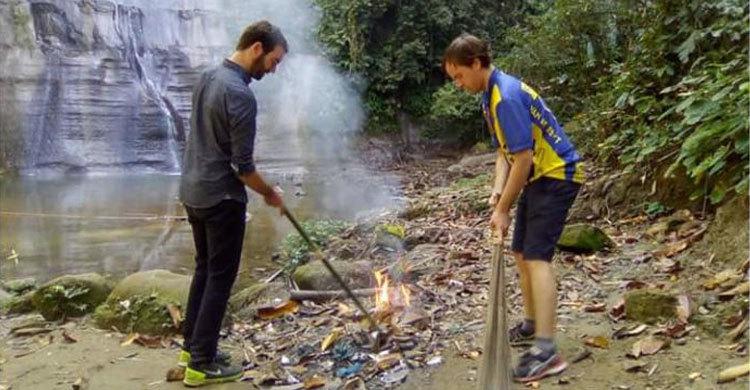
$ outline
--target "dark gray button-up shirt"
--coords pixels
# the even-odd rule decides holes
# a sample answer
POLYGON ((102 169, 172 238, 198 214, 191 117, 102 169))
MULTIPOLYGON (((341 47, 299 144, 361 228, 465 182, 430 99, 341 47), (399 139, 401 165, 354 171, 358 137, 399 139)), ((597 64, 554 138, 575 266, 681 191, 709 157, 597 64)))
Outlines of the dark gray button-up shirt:
POLYGON ((243 184, 237 175, 254 172, 253 155, 257 107, 255 97, 248 86, 252 77, 237 64, 226 59, 222 64, 205 71, 193 91, 192 104, 191 126, 183 161, 180 188, 180 199, 185 205, 196 208, 206 208, 214 206, 223 200, 230 199, 246 203, 247 195, 243 184))

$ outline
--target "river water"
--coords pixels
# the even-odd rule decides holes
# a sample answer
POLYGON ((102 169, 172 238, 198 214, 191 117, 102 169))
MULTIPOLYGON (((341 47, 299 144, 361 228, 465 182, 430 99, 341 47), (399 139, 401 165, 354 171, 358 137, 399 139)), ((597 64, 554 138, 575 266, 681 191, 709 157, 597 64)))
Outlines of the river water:
MULTIPOLYGON (((0 248, 3 255, 0 259, 0 280, 30 276, 42 281, 64 274, 95 272, 121 277, 132 272, 160 268, 186 274, 192 271, 194 250, 190 227, 186 221, 169 217, 185 216, 185 211, 177 199, 179 175, 102 175, 58 176, 52 177, 25 176, 0 179, 0 248)), ((301 175, 269 175, 268 179, 281 187, 290 210, 300 218, 334 218, 352 220, 395 207, 398 203, 394 177, 368 174, 362 167, 341 171, 301 175)), ((241 268, 241 274, 270 272, 279 267, 272 259, 272 255, 285 235, 291 232, 292 226, 277 211, 266 206, 260 197, 252 195, 248 210, 251 216, 247 226, 241 268)))

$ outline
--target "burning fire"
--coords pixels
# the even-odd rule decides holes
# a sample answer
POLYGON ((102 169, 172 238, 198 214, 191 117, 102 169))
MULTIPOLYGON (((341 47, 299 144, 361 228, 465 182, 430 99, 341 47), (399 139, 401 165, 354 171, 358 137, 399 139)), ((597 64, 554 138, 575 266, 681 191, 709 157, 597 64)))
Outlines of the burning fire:
POLYGON ((385 312, 397 308, 404 308, 409 306, 411 302, 411 292, 405 285, 401 285, 397 288, 390 288, 390 280, 387 275, 382 274, 381 272, 375 271, 374 274, 377 284, 377 288, 375 296, 376 312, 385 312))

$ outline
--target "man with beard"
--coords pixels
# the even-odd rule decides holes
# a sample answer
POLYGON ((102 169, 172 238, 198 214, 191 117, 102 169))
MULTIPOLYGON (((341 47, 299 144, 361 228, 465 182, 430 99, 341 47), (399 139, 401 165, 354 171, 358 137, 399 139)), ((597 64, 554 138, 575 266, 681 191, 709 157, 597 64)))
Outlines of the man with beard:
POLYGON ((219 334, 231 289, 237 275, 244 237, 247 196, 245 186, 262 195, 267 205, 281 209, 284 205, 281 197, 256 171, 253 160, 257 108, 255 96, 248 86, 252 79, 259 80, 267 73, 272 73, 288 51, 287 41, 278 28, 266 21, 259 21, 248 26, 242 34, 233 54, 221 64, 205 71, 194 88, 192 99, 191 129, 185 150, 180 188, 180 199, 184 204, 192 229, 196 251, 196 264, 183 325, 184 345, 177 364, 187 367, 183 384, 191 387, 236 380, 242 375, 241 367, 232 365, 228 355, 217 350, 219 334))

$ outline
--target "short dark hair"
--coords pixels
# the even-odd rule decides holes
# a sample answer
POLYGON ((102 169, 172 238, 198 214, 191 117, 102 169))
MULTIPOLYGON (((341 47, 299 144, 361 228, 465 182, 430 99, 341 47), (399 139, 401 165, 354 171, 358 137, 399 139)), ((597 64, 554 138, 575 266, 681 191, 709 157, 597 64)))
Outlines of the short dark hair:
POLYGON ((490 50, 489 43, 471 34, 463 33, 452 41, 450 45, 446 48, 443 58, 442 65, 444 71, 447 63, 464 66, 471 66, 475 59, 479 59, 483 68, 489 67, 490 63, 490 50))
POLYGON ((288 52, 288 45, 286 39, 278 28, 266 20, 262 20, 253 23, 246 27, 239 39, 236 50, 244 50, 251 46, 257 42, 261 42, 263 48, 264 54, 273 51, 276 46, 282 46, 285 52, 288 52))

